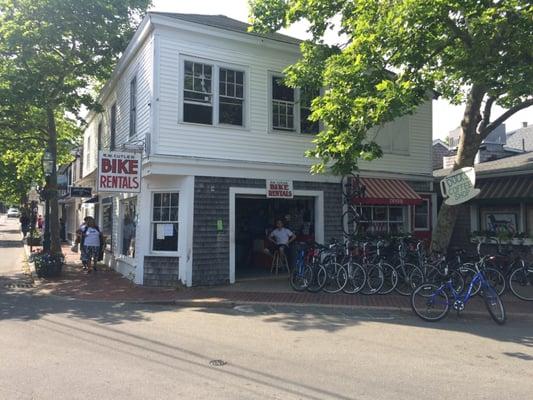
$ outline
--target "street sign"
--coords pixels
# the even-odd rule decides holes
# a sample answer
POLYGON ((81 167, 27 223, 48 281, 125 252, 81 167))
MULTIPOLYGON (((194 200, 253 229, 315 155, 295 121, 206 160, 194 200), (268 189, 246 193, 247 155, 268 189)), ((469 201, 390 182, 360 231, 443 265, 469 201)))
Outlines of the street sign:
POLYGON ((39 193, 34 189, 32 188, 28 193, 28 200, 31 202, 38 202, 40 199, 39 193))
POLYGON ((442 196, 446 199, 445 203, 449 205, 456 205, 464 203, 475 197, 480 193, 480 189, 475 189, 475 169, 472 167, 466 167, 455 171, 441 180, 440 184, 442 196))
POLYGON ((136 193, 140 192, 141 172, 141 154, 124 152, 99 151, 98 174, 98 192, 136 193))
POLYGON ((293 185, 292 181, 288 180, 266 180, 267 198, 280 198, 293 199, 293 185))
POLYGON ((77 197, 88 198, 92 197, 92 188, 90 187, 70 187, 70 196, 73 197, 77 197))

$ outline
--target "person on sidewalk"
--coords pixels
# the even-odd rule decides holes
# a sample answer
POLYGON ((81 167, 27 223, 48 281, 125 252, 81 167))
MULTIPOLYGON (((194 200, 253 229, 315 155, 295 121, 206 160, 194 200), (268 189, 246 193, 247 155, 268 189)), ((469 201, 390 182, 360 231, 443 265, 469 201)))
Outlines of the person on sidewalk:
POLYGON ((87 268, 87 273, 91 273, 92 270, 97 271, 96 265, 99 258, 100 252, 100 247, 103 243, 102 233, 99 228, 96 224, 94 218, 88 217, 85 228, 83 229, 81 237, 81 247, 83 248, 82 255, 84 259, 86 268, 87 268))
POLYGON ((83 245, 81 245, 81 239, 84 231, 87 225, 87 222, 90 217, 86 216, 76 232, 76 234, 75 245, 80 247, 80 259, 82 263, 83 270, 87 270, 87 268, 84 253, 83 255, 84 251, 83 245))

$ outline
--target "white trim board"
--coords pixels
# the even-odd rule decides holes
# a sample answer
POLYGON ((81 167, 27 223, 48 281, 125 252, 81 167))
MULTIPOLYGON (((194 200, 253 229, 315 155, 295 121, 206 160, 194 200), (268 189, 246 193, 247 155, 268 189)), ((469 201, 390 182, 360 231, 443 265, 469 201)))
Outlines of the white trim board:
MULTIPOLYGON (((231 284, 235 283, 235 265, 236 259, 235 238, 236 234, 235 230, 236 206, 236 199, 237 195, 256 195, 265 196, 266 200, 266 188, 253 188, 231 187, 229 189, 229 243, 230 250, 229 265, 229 279, 231 284)), ((320 243, 324 243, 324 195, 323 191, 311 190, 294 190, 294 196, 311 197, 315 198, 315 218, 314 222, 315 230, 315 240, 320 243)))

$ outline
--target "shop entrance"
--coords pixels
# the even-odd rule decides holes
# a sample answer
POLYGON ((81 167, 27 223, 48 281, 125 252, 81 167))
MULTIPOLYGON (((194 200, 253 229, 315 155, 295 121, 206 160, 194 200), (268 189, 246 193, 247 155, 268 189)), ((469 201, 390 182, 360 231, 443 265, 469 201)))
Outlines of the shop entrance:
MULTIPOLYGON (((235 276, 237 280, 258 277, 267 277, 271 275, 271 268, 273 248, 268 236, 274 227, 277 219, 282 219, 286 227, 296 234, 298 241, 315 240, 316 208, 316 197, 304 196, 296 196, 292 199, 268 199, 264 196, 256 195, 236 195, 235 202, 235 276)), ((295 249, 291 249, 291 258, 295 259, 295 249)))

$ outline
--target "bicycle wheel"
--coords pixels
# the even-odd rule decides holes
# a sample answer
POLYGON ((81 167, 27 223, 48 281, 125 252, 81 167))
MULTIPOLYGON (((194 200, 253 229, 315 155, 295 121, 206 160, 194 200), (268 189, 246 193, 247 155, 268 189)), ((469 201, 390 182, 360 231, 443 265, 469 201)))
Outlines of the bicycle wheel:
POLYGON ((407 296, 411 294, 414 288, 418 286, 424 282, 424 276, 422 270, 418 267, 412 264, 408 263, 404 263, 399 265, 395 267, 398 277, 398 281, 396 286, 395 291, 401 295, 407 296))
POLYGON ((533 268, 529 267, 519 267, 512 271, 509 277, 509 287, 512 293, 517 297, 522 300, 529 301, 533 301, 533 268))
POLYGON ((382 295, 391 293, 395 289, 398 282, 398 276, 396 271, 389 263, 380 262, 379 264, 383 271, 384 276, 384 280, 383 284, 381 288, 377 293, 382 295))
POLYGON ((449 311, 450 307, 448 295, 446 293, 441 287, 430 283, 423 283, 423 284, 414 289, 411 295, 411 307, 415 314, 425 321, 434 322, 438 321, 445 317, 449 311))
POLYGON ((498 270, 494 268, 489 267, 484 269, 484 275, 492 287, 497 291, 498 295, 502 295, 506 287, 506 283, 505 278, 502 273, 498 270))
POLYGON ((305 274, 305 267, 301 268, 296 268, 292 271, 291 271, 289 280, 290 284, 293 290, 298 291, 302 291, 306 290, 309 281, 308 280, 308 275, 305 274))
POLYGON ((347 282, 343 289, 343 292, 349 294, 353 294, 357 293, 362 290, 366 282, 366 273, 363 267, 359 264, 352 262, 348 262, 343 265, 347 273, 348 277, 347 282))
MULTIPOLYGON (((467 288, 469 287, 474 278, 477 273, 475 269, 474 264, 470 263, 465 263, 458 267, 459 272, 463 278, 464 282, 464 287, 467 288)), ((472 286, 471 296, 474 296, 478 294, 481 287, 481 281, 477 280, 473 287, 472 286)))
POLYGON ((342 218, 342 224, 345 235, 350 236, 355 236, 358 230, 358 226, 361 218, 359 214, 353 209, 350 209, 343 213, 342 218))
POLYGON ((326 281, 323 290, 328 293, 337 293, 343 289, 346 284, 347 280, 347 274, 345 269, 339 264, 335 262, 330 262, 323 266, 326 270, 326 281))
POLYGON ((490 315, 495 322, 500 325, 504 324, 506 320, 506 315, 504 306, 497 292, 488 282, 484 282, 481 289, 480 293, 483 298, 488 311, 490 315))
POLYGON ((306 289, 310 292, 316 293, 322 290, 325 286, 327 277, 327 273, 324 267, 320 265, 316 265, 312 266, 306 266, 306 274, 308 277, 308 285, 306 289))
POLYGON ((366 295, 370 295, 378 293, 384 283, 385 277, 382 269, 377 265, 371 265, 373 264, 367 266, 366 273, 366 277, 367 277, 365 285, 360 292, 361 293, 366 295))

